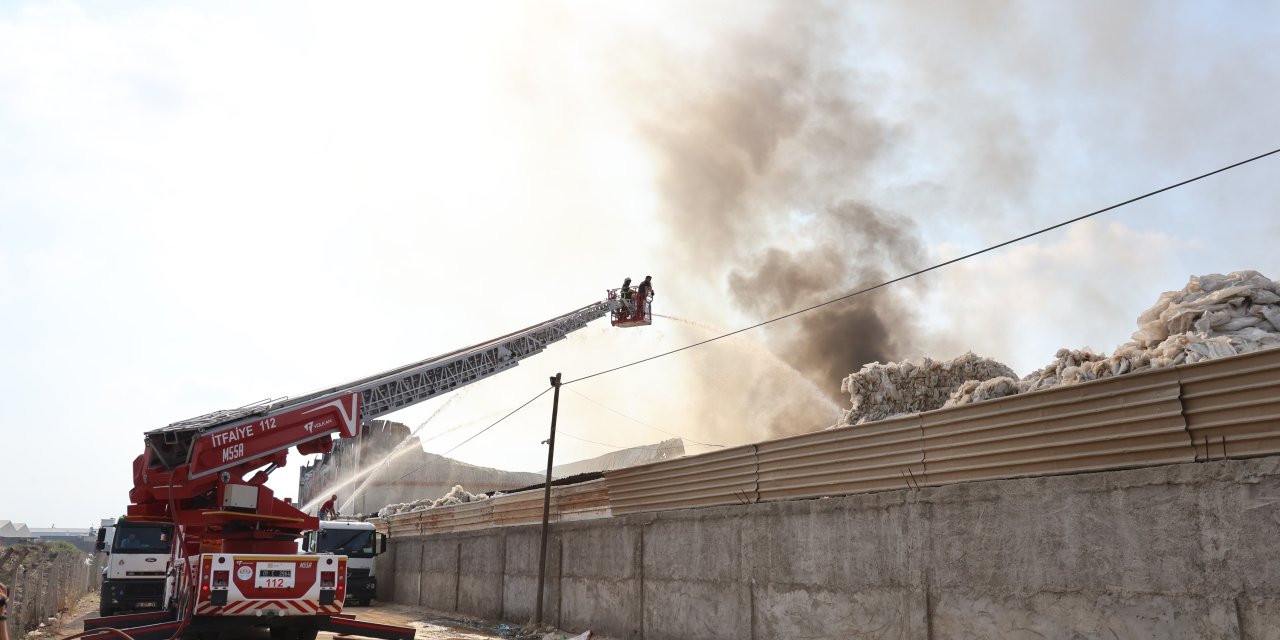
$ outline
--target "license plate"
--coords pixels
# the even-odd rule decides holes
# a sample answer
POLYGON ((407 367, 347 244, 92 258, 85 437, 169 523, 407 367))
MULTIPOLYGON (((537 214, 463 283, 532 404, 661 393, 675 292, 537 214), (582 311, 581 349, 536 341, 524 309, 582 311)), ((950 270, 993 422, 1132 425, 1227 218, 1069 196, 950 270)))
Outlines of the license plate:
POLYGON ((279 562, 258 562, 255 581, 255 587, 265 589, 291 589, 295 586, 294 573, 295 563, 279 562))
POLYGON ((158 602, 139 602, 134 605, 138 608, 158 608, 158 602))

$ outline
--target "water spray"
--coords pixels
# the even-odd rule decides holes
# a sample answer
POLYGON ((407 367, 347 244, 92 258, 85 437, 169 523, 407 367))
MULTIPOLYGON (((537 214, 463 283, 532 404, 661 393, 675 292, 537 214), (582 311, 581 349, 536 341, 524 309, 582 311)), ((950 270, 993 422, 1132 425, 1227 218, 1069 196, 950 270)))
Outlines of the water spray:
MULTIPOLYGON (((791 365, 757 342, 749 339, 742 335, 738 335, 733 338, 748 348, 753 354, 763 356, 770 365, 786 370, 790 374, 790 378, 796 379, 799 383, 818 403, 827 407, 837 420, 843 413, 843 409, 811 381, 791 365)), ((729 330, 709 324, 667 315, 653 314, 654 316, 682 323, 713 334, 727 334, 729 330)))
POLYGON ((409 433, 407 437, 396 445, 391 452, 371 468, 356 474, 352 479, 342 486, 348 485, 360 477, 364 477, 364 480, 338 508, 339 512, 349 508, 357 496, 361 494, 372 480, 375 473, 391 461, 398 458, 412 448, 408 445, 412 442, 417 442, 416 436, 426 425, 430 423, 457 399, 462 396, 465 390, 461 390, 451 395, 429 416, 409 433))

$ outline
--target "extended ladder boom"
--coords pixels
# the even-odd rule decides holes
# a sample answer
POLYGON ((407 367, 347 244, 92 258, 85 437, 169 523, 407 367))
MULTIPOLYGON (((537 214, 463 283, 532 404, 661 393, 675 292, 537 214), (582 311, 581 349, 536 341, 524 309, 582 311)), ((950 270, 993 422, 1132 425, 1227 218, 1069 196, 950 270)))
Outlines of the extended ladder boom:
MULTIPOLYGON (((350 430, 358 424, 429 399, 516 366, 520 360, 540 352, 550 344, 610 312, 617 304, 605 299, 552 319, 492 340, 343 384, 295 397, 262 402, 232 410, 220 411, 175 423, 146 433, 148 445, 168 467, 196 461, 191 451, 197 440, 205 440, 222 449, 228 442, 256 440, 258 445, 222 462, 244 462, 302 441, 317 439, 337 431, 350 438, 350 430), (274 425, 272 419, 294 413, 306 413, 329 406, 338 419, 315 422, 302 434, 273 433, 270 437, 261 437, 265 430, 261 426, 247 438, 241 437, 247 425, 274 425)), ((199 465, 208 473, 221 465, 199 465)))
POLYGON ((320 629, 397 640, 413 639, 413 629, 352 620, 341 612, 347 590, 345 555, 297 555, 297 538, 303 531, 318 529, 318 517, 300 511, 295 504, 276 498, 266 481, 273 470, 285 465, 291 449, 306 455, 333 451, 334 437, 355 438, 364 422, 451 391, 510 368, 579 328, 620 308, 616 295, 546 321, 486 342, 308 394, 213 413, 169 425, 146 433, 146 450, 134 460, 134 482, 126 519, 132 521, 173 524, 174 539, 162 613, 151 627, 128 624, 134 637, 164 640, 250 626, 269 626, 273 637, 282 634, 313 638, 320 629))

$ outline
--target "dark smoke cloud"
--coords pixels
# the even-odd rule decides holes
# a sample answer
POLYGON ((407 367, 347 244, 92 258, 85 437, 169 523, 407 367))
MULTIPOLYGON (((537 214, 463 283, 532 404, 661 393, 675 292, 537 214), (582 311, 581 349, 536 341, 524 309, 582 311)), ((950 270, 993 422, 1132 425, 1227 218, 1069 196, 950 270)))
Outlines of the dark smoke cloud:
MULTIPOLYGON (((658 188, 663 200, 662 217, 669 236, 670 257, 690 277, 703 277, 706 286, 728 291, 727 299, 748 318, 768 318, 844 294, 921 264, 924 251, 911 220, 859 198, 860 187, 869 183, 871 170, 900 132, 870 109, 875 85, 846 65, 851 22, 830 7, 787 3, 753 27, 725 39, 699 59, 673 61, 665 71, 665 84, 656 101, 661 107, 642 129, 661 162, 658 188)), ((841 378, 870 361, 900 359, 916 338, 911 309, 895 294, 877 294, 839 303, 771 327, 767 338, 777 353, 835 400, 841 378)), ((779 415, 775 420, 786 431, 808 430, 817 425, 779 415)))
MULTIPOLYGON (((736 303, 759 317, 773 317, 880 283, 904 272, 923 261, 925 253, 911 221, 862 203, 842 202, 818 214, 821 223, 810 230, 818 245, 798 252, 772 246, 764 251, 764 259, 749 268, 732 270, 728 278, 736 303)), ((898 360, 911 348, 916 330, 911 308, 896 296, 875 291, 796 316, 797 329, 786 332, 785 337, 774 336, 786 357, 818 384, 838 398, 838 381, 868 362, 898 360)))
MULTIPOLYGON (((921 228, 940 253, 954 255, 1008 238, 1198 170, 1256 150, 1270 128, 1272 102, 1258 88, 1277 76, 1269 57, 1278 9, 1251 7, 1238 11, 1172 11, 1160 3, 1015 4, 997 0, 958 4, 906 1, 876 5, 726 3, 712 19, 714 34, 641 47, 632 99, 642 124, 637 131, 658 157, 657 190, 668 249, 663 257, 662 304, 709 301, 691 317, 731 325, 783 313, 922 266, 921 228)), ((1008 282, 1035 283, 1039 275, 1087 290, 1089 276, 1059 277, 1050 254, 1034 253, 1002 263, 1025 276, 948 269, 867 297, 770 326, 764 334, 772 350, 832 396, 840 378, 870 360, 896 360, 920 354, 947 357, 978 345, 1008 356, 1044 330, 1008 332, 1008 282), (934 301, 995 301, 960 318, 943 308, 932 311, 930 326, 955 329, 921 335, 913 308, 931 282, 951 285, 931 292, 934 301)), ((786 385, 780 376, 750 376, 733 370, 728 356, 701 371, 704 396, 747 398, 739 384, 766 395, 786 385)), ((1123 222, 1141 230, 1179 229, 1203 238, 1203 200, 1174 200, 1159 215, 1134 206, 1123 222)), ((1275 227, 1253 185, 1229 196, 1248 228, 1275 227)), ((1034 312, 1032 326, 1052 322, 1069 331, 1078 313, 1034 312)), ((1267 234, 1227 239, 1233 225, 1221 225, 1225 243, 1250 242, 1267 234)), ((1114 317, 1093 303, 1089 316, 1114 317)))

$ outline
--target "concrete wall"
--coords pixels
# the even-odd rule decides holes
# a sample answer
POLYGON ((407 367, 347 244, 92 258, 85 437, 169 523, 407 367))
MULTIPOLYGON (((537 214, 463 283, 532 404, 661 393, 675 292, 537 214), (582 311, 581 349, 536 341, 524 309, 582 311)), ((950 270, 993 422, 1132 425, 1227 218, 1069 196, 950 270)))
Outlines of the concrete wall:
MULTIPOLYGON (((550 543, 544 619, 568 631, 591 629, 606 637, 648 640, 882 638, 907 639, 970 638, 1250 638, 1280 640, 1280 457, 1074 475, 984 482, 836 498, 677 511, 555 525, 550 543)), ((530 620, 536 591, 538 526, 395 539, 381 562, 383 599, 519 623, 530 620)))

